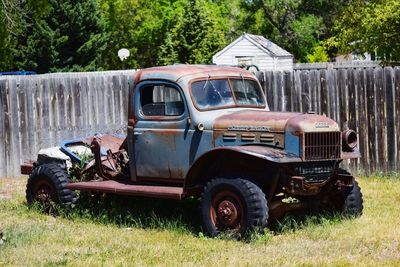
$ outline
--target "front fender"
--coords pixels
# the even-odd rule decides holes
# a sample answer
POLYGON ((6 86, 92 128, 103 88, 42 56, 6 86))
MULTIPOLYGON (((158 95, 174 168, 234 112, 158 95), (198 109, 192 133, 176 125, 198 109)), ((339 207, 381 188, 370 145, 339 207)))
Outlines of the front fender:
POLYGON ((287 163, 300 162, 303 160, 295 154, 271 147, 265 146, 249 145, 247 146, 240 146, 224 147, 221 149, 228 149, 240 153, 249 155, 266 160, 271 162, 278 163, 287 163))
POLYGON ((286 151, 265 146, 250 145, 248 146, 231 146, 219 147, 209 151, 204 154, 197 159, 192 166, 186 176, 184 188, 187 190, 194 187, 205 185, 209 179, 213 177, 213 170, 218 169, 224 161, 228 162, 228 168, 230 166, 234 167, 239 163, 246 162, 246 166, 250 165, 256 168, 268 164, 292 163, 297 162, 302 162, 301 158, 293 154, 285 152, 286 151))

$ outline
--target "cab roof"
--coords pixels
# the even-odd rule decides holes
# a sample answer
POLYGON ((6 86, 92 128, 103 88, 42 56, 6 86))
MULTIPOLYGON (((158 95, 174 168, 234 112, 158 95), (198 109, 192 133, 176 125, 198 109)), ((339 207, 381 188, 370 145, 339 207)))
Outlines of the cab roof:
POLYGON ((138 82, 143 80, 156 79, 168 80, 177 82, 179 80, 184 78, 190 80, 193 78, 222 77, 242 77, 254 78, 254 75, 250 72, 244 69, 237 67, 228 66, 206 65, 194 65, 180 64, 178 65, 164 66, 147 68, 139 71, 136 75, 135 81, 138 82))

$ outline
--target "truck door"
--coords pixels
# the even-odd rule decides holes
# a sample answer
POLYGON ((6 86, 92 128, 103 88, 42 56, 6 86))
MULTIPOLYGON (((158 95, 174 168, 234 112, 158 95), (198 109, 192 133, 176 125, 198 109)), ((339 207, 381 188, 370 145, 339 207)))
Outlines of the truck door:
POLYGON ((137 120, 133 135, 135 146, 136 173, 139 180, 166 178, 179 179, 183 179, 189 167, 189 148, 193 134, 188 121, 189 114, 183 93, 180 87, 173 83, 162 81, 145 81, 140 83, 136 86, 135 99, 135 113, 137 120))

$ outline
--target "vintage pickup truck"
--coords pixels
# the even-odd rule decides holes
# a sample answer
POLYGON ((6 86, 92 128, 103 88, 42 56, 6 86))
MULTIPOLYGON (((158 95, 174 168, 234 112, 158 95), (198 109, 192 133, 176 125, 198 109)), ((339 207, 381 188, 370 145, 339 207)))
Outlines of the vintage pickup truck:
POLYGON ((269 110, 265 96, 259 82, 253 74, 241 68, 209 65, 176 65, 144 69, 136 73, 133 86, 130 91, 128 113, 127 137, 111 135, 100 135, 64 142, 61 146, 42 150, 34 163, 21 166, 22 173, 29 174, 26 193, 28 204, 38 201, 47 206, 54 202, 71 206, 77 199, 75 190, 158 198, 184 199, 190 197, 199 199, 204 230, 211 236, 227 231, 243 235, 252 230, 261 229, 267 225, 270 218, 279 218, 289 211, 297 209, 329 209, 353 216, 361 215, 363 207, 360 188, 352 175, 338 166, 343 160, 360 157, 357 146, 357 136, 353 130, 341 131, 337 123, 329 118, 311 113, 273 112, 269 110))

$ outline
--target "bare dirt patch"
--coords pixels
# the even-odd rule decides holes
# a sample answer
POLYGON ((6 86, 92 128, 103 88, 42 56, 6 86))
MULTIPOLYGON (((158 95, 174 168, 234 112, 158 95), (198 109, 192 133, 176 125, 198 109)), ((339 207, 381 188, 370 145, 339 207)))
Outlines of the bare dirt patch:
POLYGON ((0 178, 0 201, 3 200, 7 200, 12 199, 16 192, 23 190, 24 186, 26 183, 26 178, 24 177, 20 177, 16 178, 0 178))

